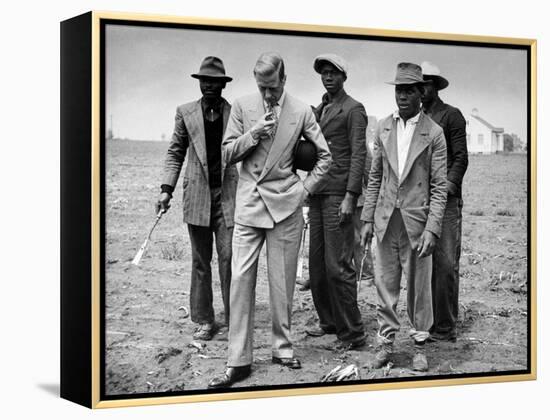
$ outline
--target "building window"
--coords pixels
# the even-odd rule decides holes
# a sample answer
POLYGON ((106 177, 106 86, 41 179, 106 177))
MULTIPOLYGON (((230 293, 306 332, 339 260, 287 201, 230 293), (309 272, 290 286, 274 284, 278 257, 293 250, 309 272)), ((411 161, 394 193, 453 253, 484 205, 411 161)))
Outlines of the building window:
POLYGON ((483 145, 484 139, 484 135, 482 134, 478 134, 478 145, 483 145))

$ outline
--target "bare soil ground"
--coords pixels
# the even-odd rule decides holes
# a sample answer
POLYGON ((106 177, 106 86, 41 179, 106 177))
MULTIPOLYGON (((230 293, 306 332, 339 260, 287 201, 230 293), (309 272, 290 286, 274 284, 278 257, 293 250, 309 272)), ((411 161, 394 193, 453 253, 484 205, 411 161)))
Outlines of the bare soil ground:
MULTIPOLYGON (((292 371, 271 363, 270 340, 270 315, 264 253, 261 257, 258 275, 253 375, 238 385, 244 387, 267 385, 314 383, 337 365, 356 364, 362 381, 386 378, 523 370, 527 368, 527 157, 523 155, 470 156, 470 165, 464 182, 463 245, 461 264, 460 311, 457 343, 431 343, 427 349, 430 371, 423 375, 411 370, 413 350, 409 337, 403 295, 399 307, 403 326, 395 341, 396 356, 392 366, 381 369, 371 369, 377 326, 375 315, 376 296, 374 286, 361 285, 359 303, 368 336, 367 346, 357 351, 338 352, 334 348, 335 335, 313 338, 305 334, 306 327, 316 324, 317 319, 310 292, 300 292, 305 307, 300 308, 296 296, 293 320, 293 333, 296 356, 302 360, 303 369, 292 371)), ((105 392, 109 395, 205 389, 212 376, 223 371, 226 359, 227 333, 223 330, 211 341, 203 343, 200 349, 192 345, 195 326, 188 317, 190 272, 190 248, 186 227, 182 224, 181 185, 177 187, 170 211, 165 214, 154 233, 147 252, 138 268, 130 263, 154 221, 154 204, 158 196, 162 164, 168 143, 122 141, 111 141, 107 146, 106 185, 106 240, 105 341, 106 345, 105 392)), ((215 308, 218 320, 223 320, 216 257, 214 253, 213 270, 215 308)), ((308 275, 307 260, 304 275, 308 275)))

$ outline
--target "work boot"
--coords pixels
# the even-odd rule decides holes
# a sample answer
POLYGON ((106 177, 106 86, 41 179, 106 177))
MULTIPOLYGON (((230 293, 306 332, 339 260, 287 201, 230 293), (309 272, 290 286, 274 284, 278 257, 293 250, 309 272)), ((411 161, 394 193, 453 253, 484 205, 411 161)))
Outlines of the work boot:
POLYGON ((196 331, 194 332, 193 337, 196 340, 208 341, 212 339, 217 329, 215 323, 207 323, 203 324, 200 324, 196 331))
POLYGON ((378 369, 384 367, 391 359, 393 352, 393 346, 390 344, 385 344, 380 346, 375 356, 373 363, 373 368, 378 369))
POLYGON ((413 370, 421 372, 425 372, 428 371, 428 364, 424 349, 424 343, 415 343, 415 351, 416 351, 415 355, 413 359, 413 370))
POLYGON ((309 328, 305 330, 306 334, 313 337, 319 337, 323 336, 327 334, 335 334, 337 330, 333 327, 322 328, 321 326, 315 326, 309 328))

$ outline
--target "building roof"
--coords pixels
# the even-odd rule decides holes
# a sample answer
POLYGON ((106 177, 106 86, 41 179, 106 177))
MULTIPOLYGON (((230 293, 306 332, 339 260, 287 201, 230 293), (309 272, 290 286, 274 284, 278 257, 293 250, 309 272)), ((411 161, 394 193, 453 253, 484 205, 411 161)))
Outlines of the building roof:
POLYGON ((490 129, 495 132, 500 133, 504 132, 504 129, 499 127, 495 127, 485 120, 477 115, 475 115, 471 114, 471 117, 477 120, 490 129))

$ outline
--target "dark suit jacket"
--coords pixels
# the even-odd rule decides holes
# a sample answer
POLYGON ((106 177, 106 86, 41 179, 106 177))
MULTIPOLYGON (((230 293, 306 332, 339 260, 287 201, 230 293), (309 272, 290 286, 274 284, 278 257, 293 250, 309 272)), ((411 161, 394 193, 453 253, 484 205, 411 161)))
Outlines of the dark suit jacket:
MULTIPOLYGON (((167 153, 164 166, 164 174, 162 183, 175 187, 181 171, 184 160, 187 154, 187 163, 183 180, 183 222, 200 226, 210 226, 211 196, 208 178, 209 176, 205 138, 203 113, 200 98, 199 100, 179 106, 176 111, 174 132, 167 153)), ((222 158, 222 209, 226 226, 230 227, 234 226, 235 197, 238 180, 238 171, 234 165, 227 165, 222 158)), ((223 126, 225 131, 232 106, 223 98, 223 126)))
POLYGON ((446 144, 442 129, 426 115, 422 111, 414 132, 401 178, 398 178, 397 145, 397 126, 393 114, 381 121, 378 127, 374 145, 374 153, 361 220, 374 223, 374 231, 379 241, 383 240, 390 218, 395 208, 400 208, 401 213, 408 236, 413 248, 418 246, 420 237, 425 230, 432 232, 436 237, 440 237, 442 221, 446 205, 447 192, 446 183, 446 144))
POLYGON ((456 196, 461 197, 461 193, 462 181, 468 165, 467 139, 466 136, 466 122, 460 110, 450 105, 446 104, 438 97, 434 102, 430 109, 426 110, 427 115, 442 128, 445 136, 447 148, 447 180, 456 185, 457 191, 456 196))
POLYGON ((328 94, 323 96, 324 101, 315 110, 315 114, 332 155, 332 164, 328 172, 323 178, 321 184, 316 194, 344 195, 348 191, 358 196, 362 193, 362 188, 366 154, 366 131, 368 120, 364 106, 343 91, 334 99, 333 103, 321 119, 321 113, 328 94))

